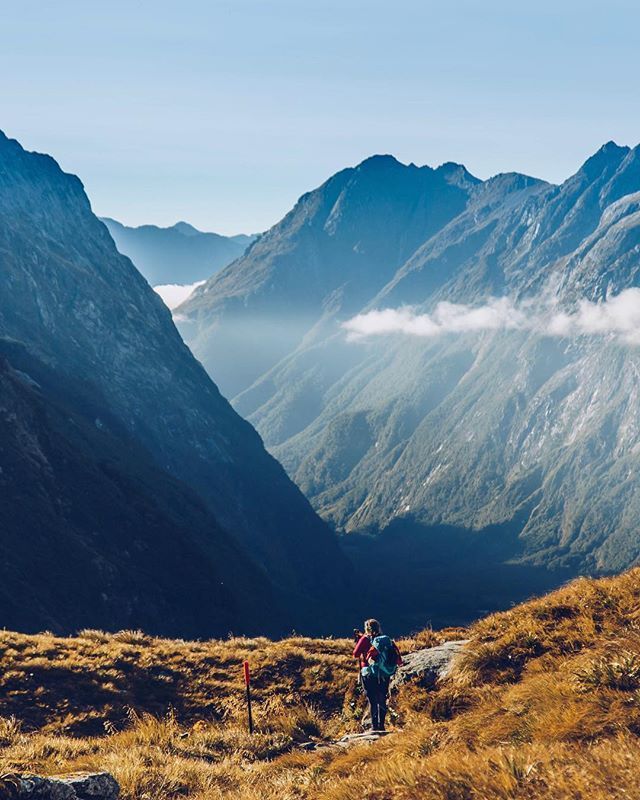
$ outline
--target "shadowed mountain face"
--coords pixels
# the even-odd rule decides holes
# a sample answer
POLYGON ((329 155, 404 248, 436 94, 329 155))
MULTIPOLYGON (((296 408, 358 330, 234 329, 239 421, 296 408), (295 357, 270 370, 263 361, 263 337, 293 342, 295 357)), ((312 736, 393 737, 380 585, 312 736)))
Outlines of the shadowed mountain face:
MULTIPOLYGON (((125 585, 138 587, 139 595, 110 617, 101 605, 106 626, 135 625, 152 618, 175 633, 183 623, 191 634, 219 596, 220 614, 201 633, 224 632, 228 624, 246 624, 242 592, 255 591, 265 609, 274 593, 286 599, 288 607, 274 605, 271 630, 309 625, 314 598, 334 589, 337 603, 345 568, 334 537, 276 461, 264 449, 259 436, 233 410, 180 339, 167 309, 128 259, 118 253, 105 226, 93 215, 79 179, 63 173, 50 157, 25 152, 17 143, 0 135, 0 336, 4 342, 2 471, 4 511, 29 503, 29 512, 3 529, 3 545, 12 552, 13 576, 28 582, 29 552, 58 553, 52 564, 52 584, 57 570, 64 577, 66 558, 87 569, 79 580, 97 588, 110 580, 124 605, 125 585), (164 615, 177 589, 168 587, 172 574, 185 600, 174 618, 164 615), (34 372, 47 371, 45 383, 34 372), (316 564, 316 572, 308 574, 308 563, 316 564)), ((69 613, 50 610, 65 629, 91 616, 80 610, 69 581, 62 577, 69 613)), ((330 607, 313 614, 315 629, 326 629, 330 607)), ((29 626, 41 618, 35 610, 29 626)))
POLYGON ((0 521, 2 560, 0 611, 3 624, 26 632, 46 629, 63 633, 91 626, 106 629, 138 627, 166 635, 220 636, 230 630, 276 630, 285 612, 264 573, 254 566, 193 492, 161 470, 112 417, 107 416, 99 395, 92 394, 92 387, 48 368, 22 347, 2 339, 0 362, 0 521), (268 597, 278 610, 269 620, 264 609, 264 599, 268 597))
POLYGON ((200 231, 187 223, 180 222, 168 228, 163 228, 152 225, 129 227, 111 218, 102 218, 110 233, 120 253, 129 257, 152 286, 166 284, 192 284, 205 279, 240 256, 255 237, 242 235, 228 237, 213 233, 200 231))
POLYGON ((394 334, 358 342, 348 341, 339 325, 357 313, 409 305, 417 312, 431 313, 440 301, 479 306, 492 297, 507 296, 517 303, 549 303, 570 313, 580 300, 601 301, 640 283, 640 151, 608 143, 560 187, 513 173, 478 182, 461 167, 446 165, 436 170, 403 165, 382 156, 340 173, 302 199, 288 216, 252 246, 245 256, 215 276, 178 310, 180 325, 191 347, 213 373, 219 368, 223 386, 322 515, 343 531, 374 533, 399 523, 412 529, 410 564, 421 540, 428 555, 436 531, 457 530, 447 554, 439 532, 437 546, 442 570, 452 576, 462 560, 478 556, 478 537, 501 530, 505 546, 496 558, 571 571, 619 569, 635 562, 640 553, 636 522, 640 498, 640 425, 637 400, 640 389, 640 351, 609 335, 551 336, 542 330, 483 330, 424 338, 394 334), (247 347, 256 342, 253 362, 234 369, 224 351, 231 341, 247 347))

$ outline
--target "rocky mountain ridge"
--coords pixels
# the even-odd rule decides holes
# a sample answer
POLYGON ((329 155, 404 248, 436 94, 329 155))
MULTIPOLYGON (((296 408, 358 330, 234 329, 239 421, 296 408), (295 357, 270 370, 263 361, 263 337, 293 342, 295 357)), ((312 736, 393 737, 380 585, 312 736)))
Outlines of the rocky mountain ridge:
POLYGON ((405 559, 410 564, 420 547, 438 550, 445 570, 457 571, 482 540, 493 553, 496 530, 504 546, 495 558, 560 570, 605 572, 631 565, 640 555, 635 519, 639 496, 640 429, 637 418, 640 365, 638 351, 612 333, 549 335, 545 331, 488 329, 426 337, 392 334, 349 342, 341 325, 356 314, 410 306, 414 314, 431 314, 442 301, 475 308, 501 297, 533 314, 533 303, 572 315, 582 302, 603 303, 640 283, 639 149, 609 143, 588 159, 575 175, 557 187, 524 175, 506 174, 478 182, 462 167, 447 165, 431 172, 428 193, 405 191, 422 169, 376 158, 339 174, 307 196, 244 257, 213 278, 179 309, 186 340, 209 369, 220 366, 223 386, 322 515, 341 530, 358 534, 410 528, 417 534, 405 559), (228 370, 222 346, 245 330, 260 342, 272 335, 271 312, 279 323, 278 346, 257 358, 250 372, 228 370), (351 267, 356 252, 366 253, 359 271, 351 267), (437 531, 451 530, 448 553, 437 531), (307 280, 308 300, 298 299, 307 280))

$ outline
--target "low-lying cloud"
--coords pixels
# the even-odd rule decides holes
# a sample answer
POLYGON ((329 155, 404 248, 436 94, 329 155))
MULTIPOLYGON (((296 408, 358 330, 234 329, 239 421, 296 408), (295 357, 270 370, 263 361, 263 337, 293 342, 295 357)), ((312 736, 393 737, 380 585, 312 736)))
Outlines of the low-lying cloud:
POLYGON ((418 313, 411 307, 371 311, 354 317, 343 324, 349 339, 356 340, 374 336, 401 334, 429 338, 451 333, 509 330, 530 331, 549 336, 566 337, 585 335, 614 335, 629 343, 640 344, 640 288, 631 288, 600 302, 580 301, 570 310, 560 310, 557 304, 539 300, 528 300, 518 304, 506 297, 491 299, 481 307, 440 301, 431 314, 418 313))
POLYGON ((200 281, 189 285, 171 284, 154 286, 154 289, 160 296, 169 309, 172 310, 176 308, 186 300, 193 292, 196 288, 204 284, 206 281, 200 281))

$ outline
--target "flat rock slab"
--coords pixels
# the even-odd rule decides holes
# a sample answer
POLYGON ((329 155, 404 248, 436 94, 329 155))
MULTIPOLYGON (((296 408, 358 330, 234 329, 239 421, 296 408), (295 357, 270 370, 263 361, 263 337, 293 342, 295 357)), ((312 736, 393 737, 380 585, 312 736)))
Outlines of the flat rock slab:
POLYGON ((335 745, 339 747, 347 747, 362 742, 374 742, 390 734, 390 731, 369 731, 360 733, 348 734, 335 742, 335 745))
POLYGON ((310 751, 314 751, 332 749, 346 749, 354 745, 362 743, 370 743, 375 742, 391 733, 391 731, 367 731, 369 732, 348 734, 337 740, 333 741, 317 742, 310 741, 299 745, 300 749, 310 751))
POLYGON ((396 688, 411 680, 416 680, 422 686, 426 688, 434 688, 437 682, 448 675, 456 658, 463 651, 468 639, 458 641, 449 641, 438 646, 416 651, 403 656, 403 663, 391 680, 391 687, 396 688))
POLYGON ((43 777, 32 775, 25 775, 7 774, 0 777, 0 798, 23 800, 116 800, 119 796, 119 785, 111 774, 104 772, 100 773, 80 773, 64 776, 43 777))

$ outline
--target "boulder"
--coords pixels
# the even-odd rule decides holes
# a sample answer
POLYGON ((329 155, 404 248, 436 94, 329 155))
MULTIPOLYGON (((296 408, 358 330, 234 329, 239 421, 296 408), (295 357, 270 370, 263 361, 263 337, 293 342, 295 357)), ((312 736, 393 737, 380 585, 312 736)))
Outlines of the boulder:
POLYGON ((417 680, 424 688, 433 688, 437 682, 448 675, 455 659, 463 650, 468 640, 445 642, 441 645, 416 651, 403 656, 403 663, 391 680, 391 687, 396 688, 411 680, 417 680))
POLYGON ((8 800, 72 800, 116 800, 119 796, 119 785, 112 775, 105 772, 99 773, 78 773, 66 776, 43 777, 32 775, 7 774, 0 776, 0 798, 8 800))

